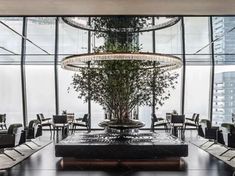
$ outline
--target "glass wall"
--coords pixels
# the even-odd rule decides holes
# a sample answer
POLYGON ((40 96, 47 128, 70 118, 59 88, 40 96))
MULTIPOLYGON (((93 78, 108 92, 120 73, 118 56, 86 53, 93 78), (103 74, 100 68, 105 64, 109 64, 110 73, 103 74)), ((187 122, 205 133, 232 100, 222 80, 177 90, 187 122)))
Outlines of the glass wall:
POLYGON ((7 27, 0 23, 0 86, 0 97, 1 101, 0 106, 0 114, 6 114, 6 120, 7 126, 13 123, 23 123, 22 102, 21 79, 20 59, 21 57, 15 54, 21 54, 21 37, 8 28, 9 27, 17 32, 22 33, 23 18, 14 17, 0 17, 0 21, 4 23, 7 27))
MULTIPOLYGON (((181 58, 182 58, 182 42, 181 27, 181 23, 180 20, 177 24, 171 27, 160 30, 155 31, 156 39, 155 37, 156 46, 155 51, 156 49, 156 53, 160 53, 169 54, 175 55, 181 58)), ((175 86, 175 89, 170 90, 170 99, 166 100, 162 107, 160 105, 156 111, 156 115, 164 118, 166 117, 166 113, 173 112, 171 111, 175 110, 179 113, 181 113, 181 93, 182 81, 181 83, 182 77, 182 68, 171 71, 173 75, 174 73, 178 74, 177 83, 175 86)))
MULTIPOLYGON (((88 113, 88 104, 83 100, 78 98, 78 94, 73 88, 71 85, 72 81, 72 77, 74 73, 75 72, 62 69, 60 65, 58 65, 58 75, 59 83, 58 87, 59 91, 59 113, 62 113, 62 111, 67 111, 67 113, 73 113, 75 114, 75 118, 82 118, 85 113, 88 113)), ((59 23, 59 60, 61 60, 65 57, 71 55, 85 53, 89 52, 88 51, 88 32, 84 30, 82 30, 72 27, 60 20, 59 23)))
POLYGON ((39 17, 33 18, 28 18, 27 25, 27 38, 37 45, 37 46, 29 42, 26 42, 26 64, 25 68, 26 80, 26 94, 27 102, 28 120, 37 119, 36 114, 43 113, 46 118, 52 118, 52 115, 55 114, 55 90, 54 71, 54 67, 52 64, 54 61, 55 38, 55 18, 39 17), (51 65, 45 65, 49 63, 51 65))
POLYGON ((18 65, 0 65, 0 100, 1 98, 0 114, 6 114, 6 118, 7 118, 6 122, 8 126, 13 123, 23 123, 22 102, 21 75, 20 66, 18 65))
POLYGON ((235 27, 235 17, 213 17, 212 23, 213 25, 213 39, 216 40, 214 44, 215 62, 214 84, 213 97, 213 125, 219 125, 225 122, 232 122, 232 113, 235 113, 235 55, 235 31, 230 29, 232 29, 235 27))
MULTIPOLYGON (((47 116, 51 117, 55 112, 55 91, 54 68, 55 32, 55 17, 29 17, 27 27, 27 37, 31 42, 26 41, 26 60, 25 64, 26 88, 27 107, 29 120, 35 118, 37 113, 43 113, 47 116)), ((185 27, 185 50, 186 54, 185 97, 185 102, 184 107, 186 116, 190 118, 193 113, 199 113, 201 118, 209 118, 210 106, 210 95, 211 63, 212 62, 210 48, 210 29, 208 17, 184 17, 185 27)), ((231 30, 235 25, 235 17, 218 17, 213 17, 212 23, 213 25, 213 35, 214 43, 215 63, 213 99, 213 125, 219 125, 224 122, 231 122, 232 114, 235 108, 234 94, 235 66, 235 31, 231 30)), ((13 31, 14 30, 22 35, 22 30, 23 18, 15 17, 1 17, 0 21, 6 24, 0 24, 0 82, 1 86, 0 91, 0 98, 3 102, 0 107, 0 114, 7 113, 7 123, 22 122, 22 101, 20 55, 21 51, 22 38, 13 31)), ((71 87, 72 77, 74 73, 63 69, 58 64, 59 94, 59 114, 64 110, 75 113, 78 118, 88 112, 87 103, 82 100, 77 98, 77 93, 71 87)), ((84 53, 88 53, 88 32, 69 26, 59 19, 59 61, 68 55, 84 53)), ((182 47, 181 24, 179 21, 177 24, 169 28, 155 31, 155 49, 157 53, 171 54, 182 57, 182 47)), ((165 117, 165 113, 176 109, 180 113, 181 108, 182 72, 182 68, 175 71, 179 74, 177 88, 172 90, 170 99, 166 101, 164 105, 158 108, 156 111, 157 116, 165 117)), ((100 121, 104 119, 104 111, 102 107, 92 102, 91 104, 92 128, 97 128, 100 121)), ((139 43, 143 45, 141 51, 148 52, 152 52, 153 48, 152 32, 145 32, 139 35, 139 43)), ((139 107, 139 119, 145 123, 146 127, 150 127, 152 108, 147 107, 139 107)), ((96 39, 92 33, 91 38, 91 52, 96 47, 103 44, 103 39, 96 39)))
POLYGON ((74 113, 76 118, 82 118, 85 113, 88 113, 88 107, 86 102, 84 102, 84 100, 78 98, 78 94, 73 88, 71 85, 72 81, 72 77, 74 74, 74 72, 66 70, 63 69, 59 67, 59 109, 59 113, 62 113, 62 111, 67 111, 67 113, 74 113))
POLYGON ((15 17, 1 17, 0 20, 1 22, 5 24, 6 25, 0 24, 0 64, 19 64, 20 62, 20 56, 16 56, 16 54, 20 55, 21 51, 21 36, 17 35, 14 31, 19 33, 20 35, 22 32, 23 18, 15 17), (8 29, 11 28, 12 28, 12 30, 8 29))
POLYGON ((186 66, 185 89, 185 103, 184 105, 186 118, 187 117, 191 118, 193 113, 197 113, 200 114, 199 119, 209 119, 209 115, 210 83, 211 69, 210 62, 211 64, 210 47, 203 48, 210 43, 209 36, 209 18, 205 17, 184 17, 185 29, 185 38, 186 66))

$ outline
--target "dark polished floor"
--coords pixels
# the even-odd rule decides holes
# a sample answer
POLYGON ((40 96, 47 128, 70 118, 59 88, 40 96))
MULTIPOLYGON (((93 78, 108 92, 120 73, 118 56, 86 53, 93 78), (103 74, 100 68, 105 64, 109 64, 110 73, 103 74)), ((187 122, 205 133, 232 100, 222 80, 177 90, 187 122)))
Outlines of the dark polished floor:
MULTIPOLYGON (((233 176, 234 172, 233 168, 204 151, 197 147, 189 143, 189 156, 184 158, 183 158, 187 165, 185 170, 179 171, 137 171, 129 170, 117 171, 119 170, 111 171, 75 171, 77 170, 69 171, 59 169, 58 164, 61 158, 56 158, 54 152, 54 144, 52 143, 38 152, 34 154, 29 158, 21 163, 17 165, 8 171, 0 171, 0 175, 5 176, 73 176, 77 175, 82 176, 106 176, 110 175, 114 176, 118 175, 125 176, 129 175, 134 176, 153 176, 157 175, 166 176, 170 176, 174 175, 181 176, 206 176, 210 175, 215 176, 233 176)), ((192 133, 189 133, 189 136, 192 136, 192 133)))

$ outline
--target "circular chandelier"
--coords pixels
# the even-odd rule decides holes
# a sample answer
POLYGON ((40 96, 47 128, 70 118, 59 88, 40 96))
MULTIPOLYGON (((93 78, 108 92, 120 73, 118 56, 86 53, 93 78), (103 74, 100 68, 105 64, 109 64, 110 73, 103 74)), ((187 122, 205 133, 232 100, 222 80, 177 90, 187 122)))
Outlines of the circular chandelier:
MULTIPOLYGON (((158 68, 166 70, 171 70, 179 68, 182 66, 182 60, 178 57, 171 55, 166 54, 154 53, 137 52, 135 53, 100 53, 82 54, 69 56, 63 59, 61 63, 61 67, 67 70, 75 71, 79 71, 79 69, 83 68, 87 68, 87 62, 92 62, 90 66, 90 68, 97 69, 103 69, 96 65, 94 61, 112 61, 116 60, 131 61, 150 61, 160 63, 157 65, 157 69, 158 68)), ((149 67, 146 69, 150 69, 154 67, 149 67)))
MULTIPOLYGON (((136 17, 142 20, 145 19, 147 22, 147 24, 137 27, 139 28, 131 27, 121 27, 117 28, 103 27, 105 26, 98 28, 100 29, 96 29, 93 21, 96 21, 94 20, 102 17, 62 17, 62 20, 67 24, 71 26, 85 30, 100 32, 110 32, 108 31, 115 32, 143 32, 157 30, 169 27, 174 25, 182 18, 178 17, 136 17)), ((114 18, 118 18, 115 20, 118 21, 121 19, 117 19, 123 16, 118 16, 114 18)), ((101 18, 110 18, 105 16, 101 18)))

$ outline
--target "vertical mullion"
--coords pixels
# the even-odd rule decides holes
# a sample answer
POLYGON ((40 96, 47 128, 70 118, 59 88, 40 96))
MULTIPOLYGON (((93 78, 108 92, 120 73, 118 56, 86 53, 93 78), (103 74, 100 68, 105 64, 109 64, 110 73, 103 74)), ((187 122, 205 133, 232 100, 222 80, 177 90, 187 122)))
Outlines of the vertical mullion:
MULTIPOLYGON (((153 82, 152 97, 153 95, 152 100, 152 114, 155 114, 155 109, 156 105, 155 98, 155 75, 153 75, 153 82)), ((152 51, 154 53, 156 52, 156 48, 154 47, 156 47, 155 38, 155 30, 153 30, 152 33, 152 42, 153 46, 152 51)), ((153 16, 152 18, 152 21, 153 25, 155 24, 155 20, 153 16)), ((154 65, 154 69, 156 65, 156 64, 155 60, 154 63, 153 63, 154 65)))
MULTIPOLYGON (((88 94, 88 98, 89 96, 88 101, 88 107, 89 121, 88 131, 91 131, 91 100, 90 95, 91 97, 90 92, 89 90, 88 94)), ((91 32, 89 29, 88 34, 88 53, 91 53, 91 32)), ((90 91, 90 80, 88 77, 88 85, 90 91)), ((88 70, 90 67, 90 60, 88 63, 88 70)), ((89 18, 89 25, 90 23, 90 16, 89 18)))
POLYGON ((27 102, 26 87, 26 83, 25 66, 25 62, 26 46, 26 39, 25 37, 27 37, 27 18, 25 17, 23 17, 23 25, 22 34, 24 37, 22 37, 21 46, 21 78, 22 94, 22 100, 23 116, 23 122, 24 126, 27 126, 28 122, 27 109, 27 102))
POLYGON ((58 49, 59 33, 59 19, 60 18, 56 17, 55 24, 55 41, 54 58, 54 72, 55 88, 55 112, 57 116, 59 113, 59 95, 58 78, 58 67, 57 69, 58 61, 58 49))
POLYGON ((211 122, 212 122, 213 110, 213 99, 214 91, 213 93, 214 89, 214 76, 215 68, 214 51, 214 42, 212 42, 213 40, 213 29, 212 20, 212 16, 210 16, 209 21, 209 25, 210 29, 209 31, 210 33, 210 37, 209 37, 211 45, 210 46, 211 58, 211 62, 210 79, 210 88, 209 93, 210 91, 209 108, 209 117, 211 122))
POLYGON ((182 58, 183 62, 182 75, 182 82, 181 97, 181 114, 184 114, 185 98, 185 82, 186 68, 186 64, 185 49, 185 30, 184 17, 182 17, 181 20, 181 27, 182 43, 182 58))

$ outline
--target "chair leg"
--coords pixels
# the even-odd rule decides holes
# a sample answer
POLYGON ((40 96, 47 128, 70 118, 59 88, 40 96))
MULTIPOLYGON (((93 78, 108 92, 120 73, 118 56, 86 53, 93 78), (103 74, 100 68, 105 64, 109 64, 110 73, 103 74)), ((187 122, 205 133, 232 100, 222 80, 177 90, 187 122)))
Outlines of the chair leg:
POLYGON ((49 129, 50 127, 50 133, 52 133, 52 129, 50 124, 49 129))

